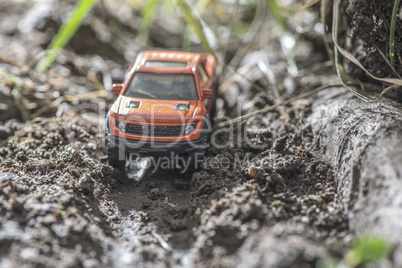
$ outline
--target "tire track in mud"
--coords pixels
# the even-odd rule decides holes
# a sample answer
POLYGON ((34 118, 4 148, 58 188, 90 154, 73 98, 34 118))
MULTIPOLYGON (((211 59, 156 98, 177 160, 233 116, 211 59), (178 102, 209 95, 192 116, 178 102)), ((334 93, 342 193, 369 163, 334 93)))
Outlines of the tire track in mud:
POLYGON ((190 194, 190 182, 192 174, 188 173, 184 174, 176 170, 160 170, 153 174, 149 174, 139 182, 129 180, 125 178, 117 183, 116 187, 113 191, 113 198, 123 217, 128 217, 134 212, 140 212, 145 214, 142 217, 143 221, 148 223, 151 222, 157 226, 158 232, 163 236, 176 248, 188 248, 191 244, 191 235, 188 229, 188 219, 191 215, 192 200, 190 194))
POLYGON ((109 255, 114 267, 130 267, 134 265, 145 266, 149 265, 162 267, 174 265, 182 265, 187 249, 191 248, 193 241, 191 226, 193 207, 190 192, 190 181, 193 173, 182 174, 179 170, 160 170, 149 174, 139 182, 128 179, 124 172, 118 172, 118 180, 113 180, 109 193, 102 200, 100 206, 108 218, 112 227, 116 230, 114 235, 117 239, 112 242, 112 250, 109 255))

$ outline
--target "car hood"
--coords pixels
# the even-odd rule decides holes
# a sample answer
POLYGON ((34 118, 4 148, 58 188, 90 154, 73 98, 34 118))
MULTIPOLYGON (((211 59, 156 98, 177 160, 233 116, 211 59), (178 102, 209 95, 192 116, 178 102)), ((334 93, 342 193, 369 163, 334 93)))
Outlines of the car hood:
POLYGON ((118 113, 120 117, 123 116, 126 118, 125 121, 132 121, 139 120, 149 122, 170 122, 177 121, 181 122, 190 120, 193 116, 198 104, 198 101, 175 100, 165 100, 143 99, 134 98, 126 97, 122 96, 119 107, 118 113), (188 105, 188 110, 184 111, 176 110, 175 108, 177 104, 182 105, 188 105), (129 106, 137 107, 136 109, 129 106))

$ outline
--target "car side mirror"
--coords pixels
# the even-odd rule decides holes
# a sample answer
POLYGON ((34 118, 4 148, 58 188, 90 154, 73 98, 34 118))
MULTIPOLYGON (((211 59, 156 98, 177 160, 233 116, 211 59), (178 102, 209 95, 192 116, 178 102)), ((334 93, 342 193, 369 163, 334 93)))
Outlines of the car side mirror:
POLYGON ((118 84, 113 84, 112 87, 113 93, 116 95, 120 95, 121 92, 123 88, 123 84, 117 83, 118 84))
POLYGON ((213 99, 214 95, 214 93, 212 89, 204 89, 203 92, 204 97, 208 99, 213 99))

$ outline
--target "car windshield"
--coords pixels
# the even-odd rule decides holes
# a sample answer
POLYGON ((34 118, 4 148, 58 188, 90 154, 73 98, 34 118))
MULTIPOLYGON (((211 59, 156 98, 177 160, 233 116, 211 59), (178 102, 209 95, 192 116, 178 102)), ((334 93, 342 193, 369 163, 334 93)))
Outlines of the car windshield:
POLYGON ((135 73, 124 95, 130 97, 148 99, 173 100, 198 100, 198 96, 195 84, 194 74, 167 74, 145 73, 135 73))

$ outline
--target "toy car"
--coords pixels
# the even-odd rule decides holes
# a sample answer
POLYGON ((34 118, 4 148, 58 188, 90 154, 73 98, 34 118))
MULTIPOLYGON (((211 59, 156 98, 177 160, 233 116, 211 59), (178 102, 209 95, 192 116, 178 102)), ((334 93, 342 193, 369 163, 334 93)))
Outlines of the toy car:
POLYGON ((107 151, 109 164, 118 168, 123 167, 129 154, 150 156, 154 155, 171 154, 184 155, 191 158, 196 168, 202 161, 208 146, 208 131, 214 115, 217 80, 215 73, 216 60, 213 55, 208 54, 166 51, 146 51, 139 53, 129 68, 122 84, 113 84, 113 93, 119 95, 107 115, 106 121, 107 129, 107 151))

